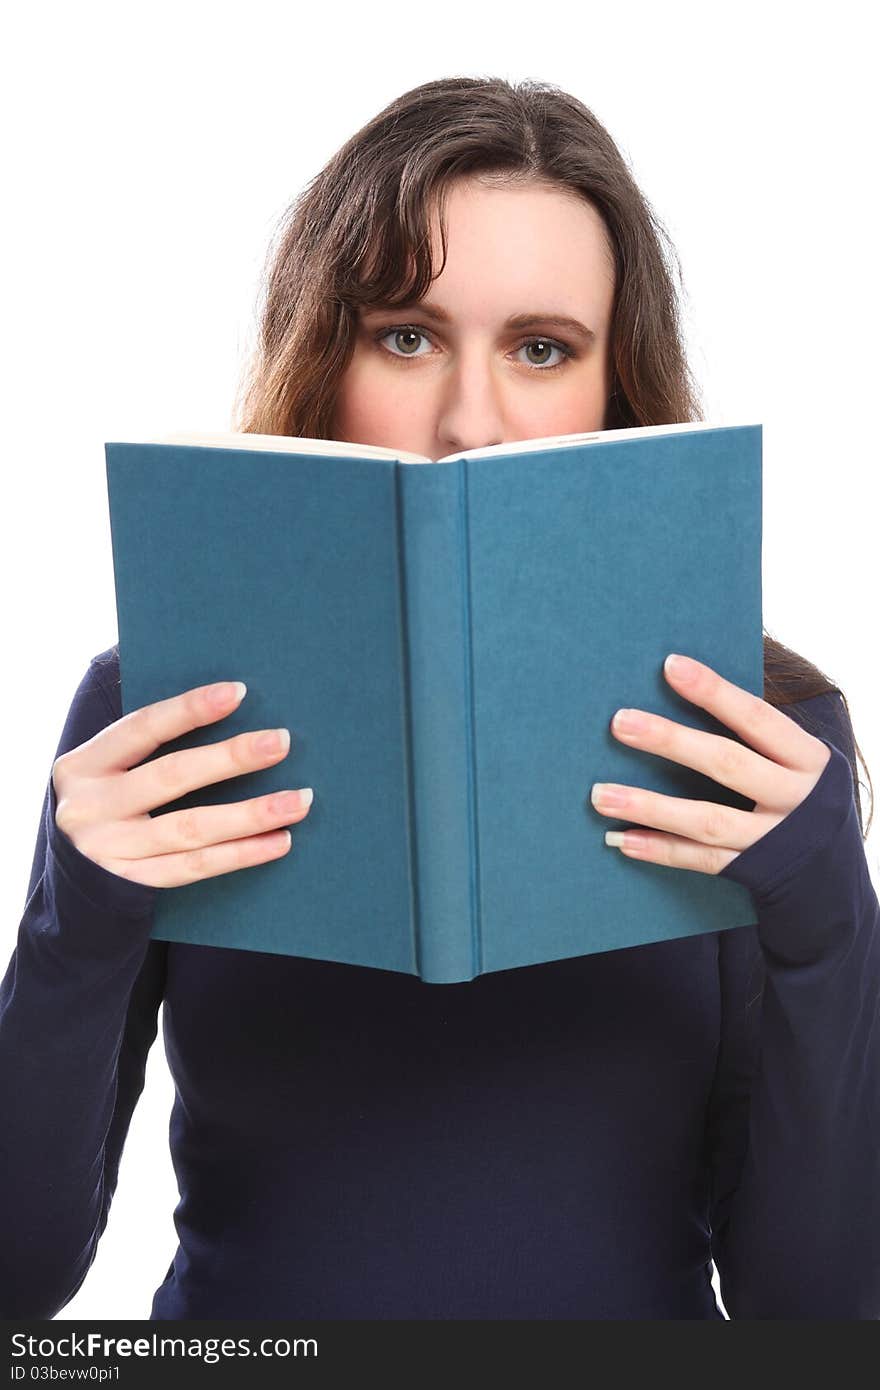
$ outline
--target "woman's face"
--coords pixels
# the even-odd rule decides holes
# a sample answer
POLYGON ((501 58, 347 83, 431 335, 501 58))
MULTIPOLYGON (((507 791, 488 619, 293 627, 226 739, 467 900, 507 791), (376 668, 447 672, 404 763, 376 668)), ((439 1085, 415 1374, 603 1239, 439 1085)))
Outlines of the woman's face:
MULTIPOLYGON (((390 309, 372 305, 360 310, 357 343, 338 392, 331 433, 334 439, 412 451, 434 460, 455 452, 524 439, 601 429, 608 395, 608 339, 614 288, 613 258, 603 222, 593 207, 573 194, 544 185, 490 186, 468 178, 452 186, 447 201, 448 260, 421 302, 390 309), (562 317, 582 326, 554 321, 562 317)), ((440 263, 439 221, 435 214, 432 231, 436 265, 440 263)))

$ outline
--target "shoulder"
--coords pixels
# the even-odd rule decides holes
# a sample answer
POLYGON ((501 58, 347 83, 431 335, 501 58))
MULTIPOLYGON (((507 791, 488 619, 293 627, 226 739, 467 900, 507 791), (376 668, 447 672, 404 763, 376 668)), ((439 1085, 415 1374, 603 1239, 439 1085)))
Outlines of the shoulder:
POLYGON ((834 688, 778 708, 808 732, 833 744, 848 760, 852 769, 854 783, 858 780, 857 762, 854 731, 846 702, 840 690, 834 688))
POLYGON ((851 738, 852 728, 848 711, 840 689, 833 688, 779 706, 780 710, 808 731, 830 736, 833 732, 844 738, 844 742, 851 738))
POLYGON ((825 671, 798 652, 788 647, 765 632, 764 641, 764 698, 814 736, 825 739, 844 754, 852 768, 854 783, 858 781, 855 738, 845 697, 840 689, 825 671))
POLYGON ((109 706, 114 721, 120 718, 122 714, 120 669, 118 644, 116 644, 92 657, 89 668, 89 674, 99 686, 109 706))

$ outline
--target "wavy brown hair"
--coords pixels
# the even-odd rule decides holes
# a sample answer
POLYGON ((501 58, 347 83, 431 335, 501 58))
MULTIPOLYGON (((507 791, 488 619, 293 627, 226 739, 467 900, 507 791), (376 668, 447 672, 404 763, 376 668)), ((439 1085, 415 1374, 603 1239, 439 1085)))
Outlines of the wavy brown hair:
MULTIPOLYGON (((704 420, 702 401, 685 355, 680 309, 683 285, 679 260, 666 230, 637 185, 619 149, 595 115, 576 98, 550 84, 452 76, 423 84, 395 99, 347 141, 287 209, 270 244, 262 281, 257 349, 246 368, 235 406, 233 428, 246 432, 329 439, 337 391, 354 349, 360 305, 406 303, 421 299, 435 276, 430 231, 433 210, 439 215, 443 264, 446 256, 445 199, 452 182, 463 177, 559 186, 586 199, 602 216, 614 256, 615 286, 609 341, 609 393, 603 428, 609 429, 704 420)), ((859 820, 863 827, 856 754, 870 774, 854 737, 846 699, 839 687, 818 668, 764 631, 764 698, 776 708, 835 691, 843 703, 845 752, 850 761, 859 820)), ((807 711, 799 711, 800 723, 818 729, 807 711)))

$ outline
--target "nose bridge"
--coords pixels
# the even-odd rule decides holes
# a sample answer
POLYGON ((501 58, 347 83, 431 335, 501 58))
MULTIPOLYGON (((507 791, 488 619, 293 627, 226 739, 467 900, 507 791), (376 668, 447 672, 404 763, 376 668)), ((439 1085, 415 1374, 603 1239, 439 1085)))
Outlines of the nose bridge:
POLYGON ((497 373, 495 347, 491 331, 485 330, 476 330, 469 336, 465 335, 460 345, 454 372, 458 389, 464 394, 470 391, 477 397, 486 394, 494 395, 500 385, 497 373))
POLYGON ((461 448, 479 447, 503 434, 503 397, 502 382, 490 332, 485 330, 473 334, 463 340, 449 370, 444 393, 441 429, 455 438, 461 448))

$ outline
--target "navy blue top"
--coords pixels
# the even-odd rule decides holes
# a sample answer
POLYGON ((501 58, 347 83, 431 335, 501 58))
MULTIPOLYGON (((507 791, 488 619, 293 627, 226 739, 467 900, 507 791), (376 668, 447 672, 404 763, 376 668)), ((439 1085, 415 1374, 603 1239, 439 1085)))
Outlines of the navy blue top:
MULTIPOLYGON (((49 778, 24 915, 0 993, 1 1315, 51 1318, 72 1298, 85 1278, 105 1226, 127 1130, 164 999, 163 1038, 176 1089, 170 1136, 180 1195, 174 1218, 180 1242, 152 1304, 151 1318, 331 1318, 654 1319, 720 1317, 710 1283, 713 1258, 731 1318, 880 1318, 880 913, 856 816, 852 727, 835 692, 787 707, 785 712, 829 744, 831 759, 808 798, 722 872, 751 890, 755 925, 492 974, 451 986, 371 968, 149 939, 157 889, 118 877, 84 856, 55 824, 55 793, 49 778)), ((81 744, 122 714, 116 649, 94 658, 73 699, 57 754, 81 744)))

